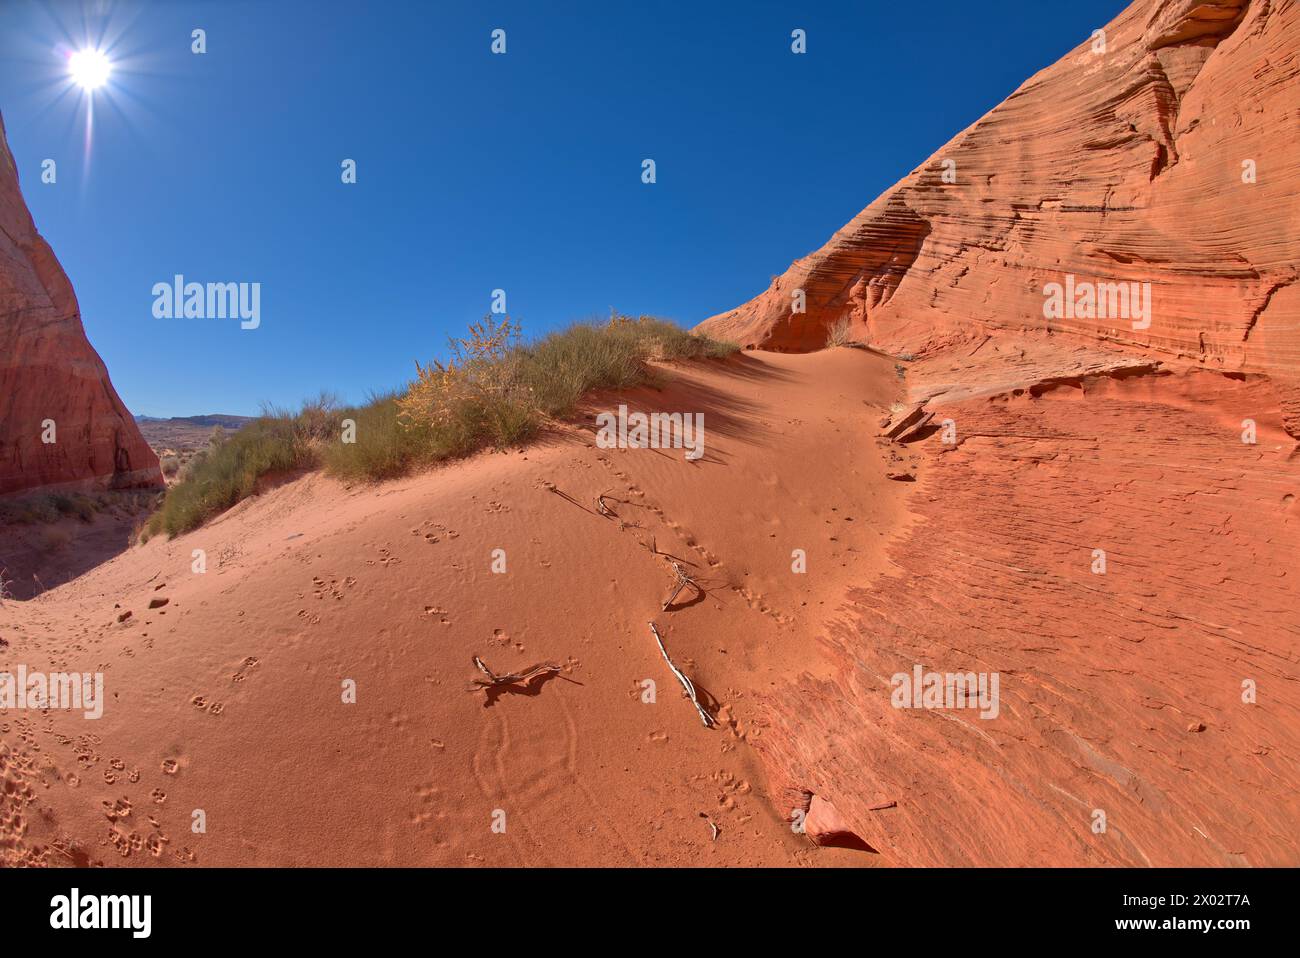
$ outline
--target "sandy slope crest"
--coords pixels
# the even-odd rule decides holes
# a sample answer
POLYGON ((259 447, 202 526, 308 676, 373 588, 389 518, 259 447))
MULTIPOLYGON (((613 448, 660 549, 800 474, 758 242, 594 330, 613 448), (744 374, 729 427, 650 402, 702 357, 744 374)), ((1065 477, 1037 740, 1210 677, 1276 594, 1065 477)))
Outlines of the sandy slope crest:
POLYGON ((30 603, 5 604, 0 668, 103 670, 107 680, 106 715, 96 722, 63 712, 0 714, 0 846, 8 863, 385 864, 832 864, 870 861, 860 853, 814 847, 782 821, 751 747, 765 732, 759 696, 779 680, 816 663, 814 637, 848 586, 880 572, 884 544, 901 518, 904 485, 884 479, 887 454, 870 437, 901 386, 890 362, 860 351, 842 350, 807 356, 749 354, 726 363, 674 367, 668 387, 600 399, 595 406, 705 413, 706 457, 690 464, 676 450, 599 450, 590 428, 566 427, 525 453, 489 454, 408 480, 350 489, 315 474, 289 483, 172 542, 155 540, 30 603), (469 692, 475 654, 500 673, 554 661, 564 670, 521 694, 469 692), (660 657, 646 623, 652 619, 722 725, 706 731, 660 657), (675 583, 668 556, 676 556, 706 588, 697 601, 688 589, 668 613, 659 608, 675 583), (794 549, 807 551, 808 573, 791 572, 794 549), (207 573, 190 571, 195 549, 205 552, 207 573), (491 572, 495 549, 505 552, 506 574, 491 572), (601 516, 595 500, 603 492, 617 517, 601 516), (196 808, 206 815, 206 834, 190 829, 196 808), (347 679, 356 682, 356 704, 341 701, 347 679), (643 702, 646 678, 655 681, 655 703, 643 702))

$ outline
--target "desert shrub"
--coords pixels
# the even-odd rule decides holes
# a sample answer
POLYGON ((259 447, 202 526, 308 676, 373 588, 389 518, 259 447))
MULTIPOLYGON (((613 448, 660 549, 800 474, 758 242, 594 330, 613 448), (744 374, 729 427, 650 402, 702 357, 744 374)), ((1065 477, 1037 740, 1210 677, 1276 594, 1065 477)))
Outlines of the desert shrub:
POLYGON ((513 354, 519 338, 519 327, 506 316, 499 323, 489 317, 479 323, 471 324, 468 338, 450 338, 450 358, 445 364, 437 360, 426 367, 416 363, 417 378, 397 401, 403 422, 430 426, 436 430, 452 426, 457 420, 497 401, 518 400, 518 382, 513 354))
POLYGON ((49 518, 52 514, 54 519, 69 517, 75 517, 85 522, 89 522, 93 520, 96 509, 94 500, 84 494, 54 492, 45 495, 47 509, 41 511, 48 521, 53 521, 49 518))
POLYGON ((92 521, 99 507, 95 498, 79 493, 51 492, 0 501, 0 523, 31 524, 51 524, 68 517, 75 517, 87 522, 92 521))
POLYGON ((160 462, 161 469, 164 475, 169 477, 177 475, 180 469, 180 460, 178 456, 174 454, 168 454, 161 457, 160 462))
POLYGON ((829 326, 827 331, 826 348, 845 346, 853 341, 851 333, 851 323, 849 317, 843 316, 829 326))
POLYGON ((530 344, 521 344, 519 325, 508 317, 471 324, 468 337, 451 339, 448 361, 417 366, 417 377, 404 392, 391 397, 396 418, 386 406, 379 422, 380 436, 370 442, 385 450, 410 445, 404 454, 373 457, 362 450, 363 421, 358 420, 355 448, 332 450, 329 457, 340 475, 386 478, 422 461, 434 461, 464 455, 486 446, 500 448, 525 442, 537 433, 546 419, 569 415, 585 394, 598 389, 631 387, 651 380, 649 361, 718 358, 734 353, 740 347, 692 334, 671 323, 646 316, 634 317, 613 313, 606 323, 577 323, 530 344))
POLYGON ((276 413, 264 415, 195 456, 188 465, 180 481, 168 490, 161 508, 146 525, 144 538, 164 532, 173 537, 197 527, 209 518, 231 507, 254 492, 259 479, 270 474, 289 471, 314 464, 316 456, 313 440, 318 433, 325 433, 320 419, 324 414, 314 402, 308 402, 299 416, 276 413))
POLYGON ((323 391, 317 397, 304 401, 296 414, 275 407, 265 406, 262 414, 267 418, 289 420, 293 421, 295 434, 300 442, 328 442, 338 437, 341 421, 344 417, 340 410, 338 400, 333 394, 323 391))
POLYGON ((613 312, 606 323, 578 323, 527 345, 518 345, 519 327, 506 317, 498 322, 489 318, 472 326, 469 338, 451 340, 451 361, 417 368, 418 377, 398 403, 405 421, 441 425, 459 418, 464 426, 475 420, 488 426, 482 439, 502 445, 533 434, 541 418, 567 415, 588 391, 606 388, 627 388, 650 380, 648 361, 720 358, 739 350, 736 345, 694 335, 671 323, 646 316, 634 318, 613 312))
POLYGON ((355 442, 348 443, 333 441, 323 444, 321 453, 323 463, 328 472, 346 480, 382 480, 402 475, 419 463, 434 459, 437 446, 433 430, 426 427, 406 427, 400 421, 397 400, 401 393, 396 392, 372 396, 365 405, 342 410, 340 421, 351 418, 355 424, 355 442))
POLYGON ((208 457, 209 450, 198 450, 188 461, 182 464, 178 476, 178 482, 183 482, 187 481, 194 476, 201 467, 208 457))
POLYGON ((70 511, 64 514, 69 515, 74 515, 83 522, 92 522, 100 507, 98 501, 86 495, 77 494, 71 497, 71 506, 70 511))
POLYGON ((34 496, 36 497, 14 498, 0 501, 0 524, 24 524, 47 523, 58 521, 61 515, 49 496, 34 496))
POLYGON ((520 378, 533 405, 545 416, 560 417, 569 414, 586 393, 604 388, 627 388, 647 382, 652 378, 646 361, 721 358, 738 351, 739 346, 692 334, 671 323, 645 316, 635 318, 614 312, 605 324, 575 324, 519 351, 520 378))
POLYGON ((608 327, 580 324, 549 335, 534 345, 522 350, 519 359, 519 377, 531 404, 543 415, 557 417, 569 413, 584 394, 595 389, 632 387, 645 379, 645 365, 634 334, 611 323, 608 327))
POLYGON ((506 317, 471 324, 468 337, 451 339, 448 360, 417 366, 416 380, 397 392, 372 396, 363 406, 341 408, 329 393, 305 402, 297 412, 267 407, 262 416, 230 435, 216 428, 209 446, 187 463, 142 532, 141 541, 162 532, 174 536, 190 530, 256 491, 258 480, 271 473, 322 465, 329 473, 348 480, 382 480, 402 475, 421 465, 464 456, 487 446, 501 448, 525 442, 536 434, 547 419, 569 415, 585 394, 595 389, 631 387, 651 380, 650 361, 719 358, 738 350, 735 345, 695 336, 670 323, 649 317, 634 318, 613 313, 608 322, 576 324, 531 344, 521 344, 519 325, 506 317), (347 441, 343 441, 345 420, 354 422, 347 441))
POLYGON ((631 338, 646 359, 671 361, 724 358, 738 351, 739 345, 692 333, 672 323, 648 315, 634 318, 613 312, 606 329, 614 333, 621 333, 631 338))

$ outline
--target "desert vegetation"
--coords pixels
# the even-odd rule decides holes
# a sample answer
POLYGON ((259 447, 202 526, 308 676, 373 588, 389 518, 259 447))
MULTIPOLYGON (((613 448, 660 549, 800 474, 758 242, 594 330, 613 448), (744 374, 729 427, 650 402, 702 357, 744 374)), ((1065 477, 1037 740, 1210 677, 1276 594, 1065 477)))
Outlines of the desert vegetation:
POLYGON ((828 327, 825 348, 832 348, 849 345, 853 340, 851 333, 851 325, 850 320, 847 316, 843 316, 828 327))
POLYGON ((252 494, 270 477, 319 467, 345 480, 375 481, 397 477, 417 468, 489 448, 504 448, 529 441, 550 421, 570 416, 583 397, 594 390, 642 385, 655 382, 654 362, 724 358, 739 349, 736 345, 694 335, 669 322, 648 316, 634 317, 613 313, 606 323, 578 323, 529 343, 523 342, 519 324, 504 316, 472 324, 467 337, 451 339, 448 360, 416 365, 416 378, 400 390, 373 395, 360 406, 343 406, 326 393, 303 404, 298 411, 265 408, 263 415, 231 435, 218 435, 183 468, 178 482, 169 489, 161 508, 146 524, 142 538, 163 533, 172 536, 191 530, 252 494))
POLYGON ((154 493, 127 491, 102 491, 98 492, 51 492, 0 500, 0 525, 52 525, 72 517, 87 523, 93 522, 98 514, 107 512, 134 511, 140 508, 144 502, 153 497, 154 493))

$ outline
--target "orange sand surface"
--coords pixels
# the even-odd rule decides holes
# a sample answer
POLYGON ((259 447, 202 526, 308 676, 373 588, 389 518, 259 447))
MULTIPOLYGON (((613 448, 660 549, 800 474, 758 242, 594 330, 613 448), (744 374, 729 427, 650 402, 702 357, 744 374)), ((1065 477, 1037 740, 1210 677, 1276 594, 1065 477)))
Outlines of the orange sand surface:
POLYGON ((346 486, 317 474, 296 478, 241 504, 203 528, 169 542, 157 538, 30 602, 4 604, 0 669, 104 672, 106 703, 99 721, 64 711, 9 711, 0 718, 0 852, 5 863, 260 865, 861 865, 881 861, 867 852, 818 847, 789 826, 785 794, 770 794, 754 747, 766 732, 759 698, 795 672, 820 671, 817 635, 847 591, 884 570, 884 545, 904 524, 908 484, 885 478, 900 456, 872 436, 904 388, 889 359, 846 348, 806 356, 752 352, 725 362, 671 366, 661 387, 594 399, 587 416, 525 451, 493 453, 382 486, 346 486), (705 413, 706 453, 695 463, 673 449, 599 449, 593 414, 621 403, 635 409, 705 413), (555 662, 562 671, 493 693, 474 687, 476 654, 497 674, 555 662), (706 729, 657 650, 649 621, 720 726, 706 729), (685 589, 666 612, 660 607, 675 587, 674 559, 704 590, 685 589), (796 549, 806 552, 807 573, 792 571, 796 549), (193 572, 194 550, 203 550, 207 572, 193 572), (344 681, 355 681, 355 703, 344 703, 344 681), (193 832, 194 810, 202 810, 207 831, 193 832), (506 572, 492 569, 503 549, 506 572))

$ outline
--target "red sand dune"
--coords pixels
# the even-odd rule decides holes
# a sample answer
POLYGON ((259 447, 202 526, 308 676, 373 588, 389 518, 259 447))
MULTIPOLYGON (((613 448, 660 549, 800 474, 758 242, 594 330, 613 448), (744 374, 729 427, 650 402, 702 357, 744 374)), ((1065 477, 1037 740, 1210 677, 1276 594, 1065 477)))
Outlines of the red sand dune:
POLYGON ((816 848, 783 820, 791 811, 771 802, 751 744, 763 736, 764 696, 817 656, 813 636, 849 586, 881 572, 881 545, 900 520, 905 485, 885 479, 890 453, 864 440, 902 388, 889 361, 853 349, 808 356, 762 355, 674 368, 666 390, 637 390, 599 405, 705 413, 706 455, 692 464, 677 450, 597 449, 593 429, 569 428, 524 453, 488 454, 409 480, 350 489, 314 474, 247 501, 202 529, 168 542, 158 538, 31 602, 6 604, 0 667, 104 669, 108 705, 99 721, 64 712, 7 714, 2 718, 0 844, 8 862, 268 864, 871 864, 872 855, 816 848), (553 661, 564 668, 522 694, 470 691, 477 654, 498 674, 553 661), (651 621, 721 722, 706 730, 663 661, 647 623, 651 621), (660 607, 675 585, 669 557, 676 557, 706 591, 700 600, 688 588, 666 613, 660 607), (792 550, 806 550, 809 573, 792 573, 792 550), (356 681, 356 704, 342 703, 342 680, 356 681), (506 550, 506 575, 491 572, 495 549, 506 550), (207 833, 191 832, 193 810, 206 812, 207 833), (192 573, 194 549, 206 551, 207 573, 192 573), (504 835, 490 830, 496 808, 507 813, 504 835), (642 702, 644 679, 656 682, 656 702, 642 702), (602 493, 615 516, 601 516, 596 499, 602 493))

